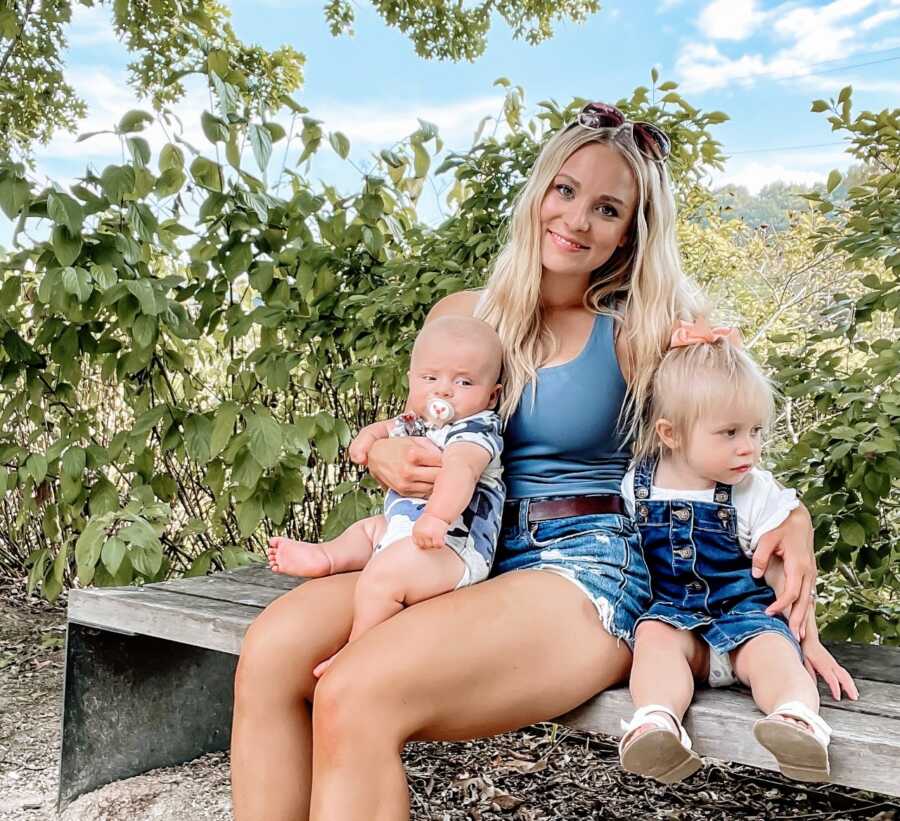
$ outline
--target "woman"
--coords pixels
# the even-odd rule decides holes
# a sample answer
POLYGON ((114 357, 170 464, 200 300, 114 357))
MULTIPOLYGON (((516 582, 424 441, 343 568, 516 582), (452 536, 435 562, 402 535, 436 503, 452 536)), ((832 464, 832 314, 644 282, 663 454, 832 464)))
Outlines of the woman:
MULTIPOLYGON (((493 578, 408 608, 342 650, 317 686, 312 667, 344 646, 351 626, 356 573, 310 581, 274 602, 252 625, 245 638, 236 678, 232 763, 236 821, 331 821, 392 821, 409 818, 408 793, 400 752, 406 740, 457 740, 494 734, 556 717, 628 677, 634 622, 650 595, 634 526, 624 514, 618 490, 629 459, 623 429, 632 429, 674 322, 691 316, 691 302, 676 249, 674 206, 665 166, 669 140, 651 125, 630 123, 613 107, 594 103, 544 147, 514 208, 509 239, 483 293, 462 292, 439 301, 428 317, 477 314, 498 329, 506 353, 502 414, 507 418, 504 459, 508 499, 493 578)), ((796 511, 755 555, 761 568, 773 551, 784 556, 789 585, 778 606, 797 600, 791 623, 802 623, 815 574, 808 514, 796 511)), ((428 495, 440 457, 418 438, 379 441, 369 453, 369 468, 380 481, 405 495, 428 495)))

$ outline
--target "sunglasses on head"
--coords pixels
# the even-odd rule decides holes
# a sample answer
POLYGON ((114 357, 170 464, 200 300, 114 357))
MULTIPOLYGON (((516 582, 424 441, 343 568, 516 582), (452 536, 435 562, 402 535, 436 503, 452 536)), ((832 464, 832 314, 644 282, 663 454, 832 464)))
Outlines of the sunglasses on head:
POLYGON ((635 145, 642 154, 649 159, 662 162, 667 159, 671 150, 671 141, 663 131, 651 123, 630 121, 617 107, 601 102, 594 102, 586 105, 578 115, 576 122, 584 127, 593 129, 608 128, 620 128, 626 124, 630 124, 635 145))

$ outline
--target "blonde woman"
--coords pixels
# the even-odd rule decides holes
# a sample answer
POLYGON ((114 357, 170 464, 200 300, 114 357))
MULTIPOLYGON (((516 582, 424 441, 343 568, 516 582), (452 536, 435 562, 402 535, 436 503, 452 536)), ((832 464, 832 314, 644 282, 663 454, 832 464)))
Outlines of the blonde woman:
MULTIPOLYGON (((627 438, 648 398, 653 375, 676 320, 692 318, 691 298, 679 266, 673 201, 665 164, 670 142, 656 127, 628 121, 612 106, 594 102, 544 147, 513 211, 509 238, 484 291, 454 294, 438 303, 429 316, 476 315, 496 327, 504 346, 505 364, 502 415, 506 421, 504 463, 508 497, 493 578, 408 608, 344 648, 351 627, 356 573, 310 581, 275 602, 250 626, 236 673, 232 766, 235 821, 396 821, 409 818, 409 797, 400 752, 408 739, 456 740, 494 734, 555 717, 627 678, 635 623, 649 602, 649 587, 636 528, 625 512, 619 489, 629 461, 627 438), (312 668, 344 646, 317 685, 312 668)), ((760 575, 773 551, 784 557, 787 580, 779 607, 796 601, 791 622, 803 623, 815 574, 808 514, 800 507, 756 551, 753 562, 760 575)), ((382 483, 404 495, 428 496, 440 464, 440 453, 422 439, 377 441, 369 451, 369 469, 382 483)))

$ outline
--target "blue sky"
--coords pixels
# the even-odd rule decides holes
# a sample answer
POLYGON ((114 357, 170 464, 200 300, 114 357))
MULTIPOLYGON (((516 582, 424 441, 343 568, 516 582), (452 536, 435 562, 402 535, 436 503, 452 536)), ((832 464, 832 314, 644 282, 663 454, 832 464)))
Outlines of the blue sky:
MULTIPOLYGON (((878 109, 900 105, 900 0, 834 0, 830 2, 775 2, 763 0, 612 0, 584 24, 559 25, 555 38, 535 48, 514 40, 502 20, 493 22, 486 54, 474 63, 427 62, 417 57, 409 40, 387 27, 364 0, 358 0, 355 37, 331 37, 322 14, 323 0, 229 0, 238 37, 272 48, 287 43, 307 55, 306 85, 297 98, 331 129, 343 131, 351 140, 351 158, 364 167, 371 152, 391 144, 416 128, 416 115, 437 123, 449 148, 466 148, 481 118, 500 113, 503 91, 492 84, 500 75, 525 88, 528 110, 545 97, 565 101, 574 96, 610 101, 626 95, 637 85, 648 84, 651 66, 659 68, 661 79, 679 82, 679 91, 696 107, 725 110, 733 119, 714 131, 731 157, 723 174, 715 174, 713 183, 736 182, 754 190, 776 178, 807 183, 824 179, 831 168, 845 168, 850 161, 823 116, 809 113, 811 99, 835 96, 844 84, 854 85, 854 108, 878 109)), ((111 33, 108 9, 75 7, 67 70, 91 109, 80 131, 110 127, 127 109, 141 106, 125 83, 126 52, 111 33)), ((75 178, 88 162, 98 168, 121 159, 117 141, 103 136, 77 145, 74 136, 60 135, 37 153, 39 171, 64 183, 75 178)), ((347 191, 354 188, 358 173, 326 148, 312 171, 347 191)), ((177 107, 189 137, 208 147, 199 131, 199 113, 209 106, 205 90, 196 88, 177 107)), ((0 243, 8 239, 9 226, 0 223, 0 243)), ((434 201, 423 208, 437 216, 434 201)))

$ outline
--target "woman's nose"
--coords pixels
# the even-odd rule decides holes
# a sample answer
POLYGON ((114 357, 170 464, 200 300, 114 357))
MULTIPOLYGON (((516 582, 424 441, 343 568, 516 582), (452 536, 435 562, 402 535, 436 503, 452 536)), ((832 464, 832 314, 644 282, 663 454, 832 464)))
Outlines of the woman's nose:
POLYGON ((589 228, 588 212, 586 206, 576 204, 572 204, 569 211, 566 216, 566 222, 569 228, 575 232, 586 232, 589 228))

